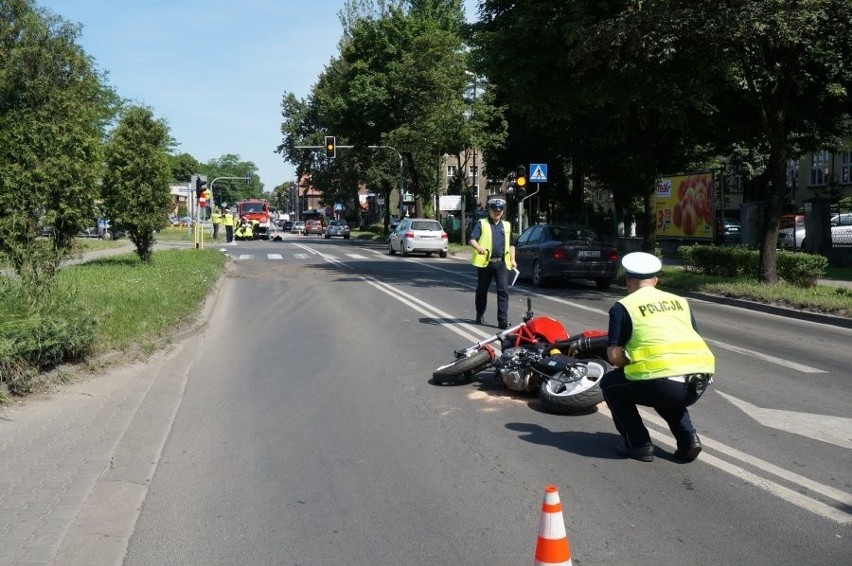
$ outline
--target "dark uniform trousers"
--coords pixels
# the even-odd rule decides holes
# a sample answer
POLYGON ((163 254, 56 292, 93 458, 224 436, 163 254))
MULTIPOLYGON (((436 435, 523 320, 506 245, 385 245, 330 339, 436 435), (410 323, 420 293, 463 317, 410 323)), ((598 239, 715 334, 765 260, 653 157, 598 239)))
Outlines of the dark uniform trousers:
POLYGON ((616 428, 625 440, 628 447, 636 447, 649 444, 651 439, 638 411, 637 404, 653 408, 667 423, 675 439, 681 442, 688 442, 690 433, 694 431, 687 408, 698 400, 708 385, 705 377, 683 376, 645 380, 627 380, 623 368, 617 368, 607 373, 602 379, 601 386, 604 398, 611 412, 616 428))
POLYGON ((475 296, 475 305, 477 316, 483 315, 486 311, 488 294, 492 280, 496 281, 497 307, 497 312, 498 324, 507 322, 508 316, 508 293, 509 271, 506 267, 505 260, 501 257, 498 259, 491 259, 486 267, 477 267, 477 286, 475 296))

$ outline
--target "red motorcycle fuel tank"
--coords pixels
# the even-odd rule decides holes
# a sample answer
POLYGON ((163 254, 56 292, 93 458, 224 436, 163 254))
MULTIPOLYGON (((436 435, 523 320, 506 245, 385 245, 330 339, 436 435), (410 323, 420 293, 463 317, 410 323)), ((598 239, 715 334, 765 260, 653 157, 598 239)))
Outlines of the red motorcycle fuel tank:
POLYGON ((551 317, 542 316, 530 319, 527 323, 528 328, 534 335, 543 337, 546 342, 553 343, 568 340, 569 336, 563 325, 551 317))

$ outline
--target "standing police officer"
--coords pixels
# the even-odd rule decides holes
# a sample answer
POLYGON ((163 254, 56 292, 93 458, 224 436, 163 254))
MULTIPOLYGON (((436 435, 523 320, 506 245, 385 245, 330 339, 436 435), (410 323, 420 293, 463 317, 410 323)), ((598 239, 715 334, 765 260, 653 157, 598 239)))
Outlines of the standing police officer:
POLYGON ((715 368, 714 356, 698 333, 696 322, 685 298, 656 289, 658 273, 662 267, 660 260, 654 255, 642 252, 626 254, 622 261, 626 276, 627 296, 617 302, 609 311, 608 359, 616 368, 602 378, 601 387, 615 424, 624 441, 617 449, 618 454, 649 463, 654 457, 654 447, 636 405, 651 406, 667 423, 677 442, 674 458, 681 462, 692 462, 703 449, 686 408, 697 401, 711 381, 715 368))
POLYGON ((226 238, 226 243, 234 243, 234 228, 235 220, 232 212, 229 208, 225 213, 223 217, 223 224, 225 228, 226 238))
POLYGON ((500 197, 495 197, 488 201, 489 217, 481 219, 474 226, 469 243, 474 249, 471 262, 477 269, 477 285, 475 297, 476 323, 482 324, 487 305, 488 292, 492 279, 496 281, 497 297, 497 310, 498 328, 503 329, 508 328, 508 284, 509 272, 517 267, 515 259, 515 249, 511 242, 511 224, 501 218, 507 201, 500 197))
POLYGON ((219 227, 223 224, 223 219, 222 214, 219 209, 214 209, 214 210, 211 216, 212 227, 213 229, 213 234, 212 236, 214 240, 218 240, 219 227))

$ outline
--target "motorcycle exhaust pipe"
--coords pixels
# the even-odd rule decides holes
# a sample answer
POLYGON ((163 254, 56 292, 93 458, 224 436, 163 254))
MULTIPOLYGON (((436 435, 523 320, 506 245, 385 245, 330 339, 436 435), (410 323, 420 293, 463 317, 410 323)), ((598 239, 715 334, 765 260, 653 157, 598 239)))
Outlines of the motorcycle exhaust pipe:
POLYGON ((608 336, 605 334, 602 335, 594 336, 577 336, 572 339, 573 344, 570 346, 571 355, 595 352, 601 352, 605 353, 607 348, 608 336))

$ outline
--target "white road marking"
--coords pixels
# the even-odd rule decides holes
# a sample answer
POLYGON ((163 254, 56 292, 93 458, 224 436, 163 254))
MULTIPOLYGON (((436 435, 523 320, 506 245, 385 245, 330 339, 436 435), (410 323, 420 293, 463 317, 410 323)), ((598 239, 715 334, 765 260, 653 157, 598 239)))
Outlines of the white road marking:
POLYGON ((848 418, 764 408, 759 407, 724 393, 716 391, 723 397, 756 421, 764 426, 832 444, 852 450, 852 418, 848 418))
POLYGON ((279 254, 267 254, 268 259, 277 260, 282 260, 284 259, 283 255, 279 254))
MULTIPOLYGON (((758 476, 735 464, 728 462, 710 454, 706 450, 701 453, 698 461, 705 463, 741 479, 779 498, 808 511, 845 525, 852 525, 852 513, 834 507, 806 494, 793 490, 766 478, 758 476)), ((848 509, 852 505, 852 495, 815 481, 750 455, 702 435, 701 440, 704 447, 716 451, 837 502, 848 509)), ((648 428, 655 445, 664 445, 672 451, 676 449, 676 444, 669 432, 663 433, 648 428)), ((667 431, 668 427, 664 420, 647 408, 638 407, 644 421, 650 422, 667 431)), ((612 419, 612 416, 604 402, 598 406, 598 411, 612 419)))
POLYGON ((765 361, 784 367, 805 373, 826 373, 825 371, 791 361, 750 350, 715 340, 705 339, 706 342, 711 345, 765 361))

